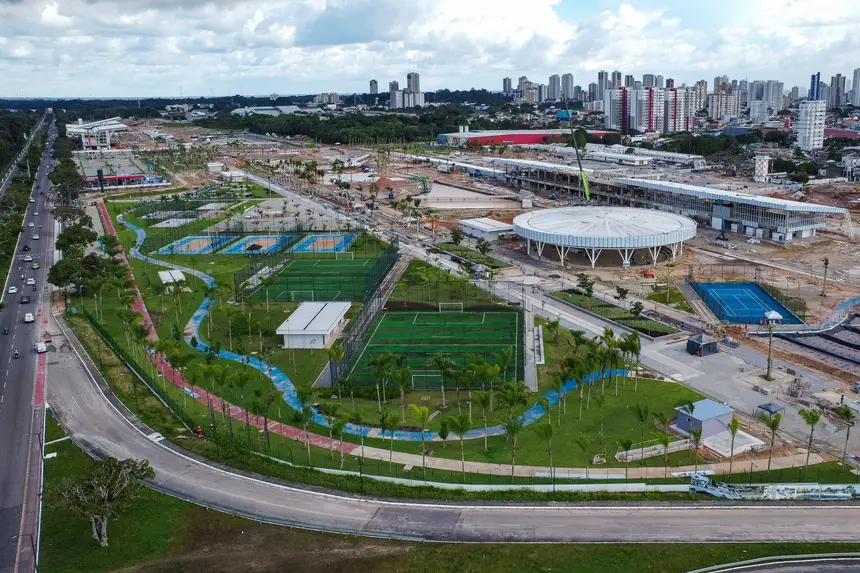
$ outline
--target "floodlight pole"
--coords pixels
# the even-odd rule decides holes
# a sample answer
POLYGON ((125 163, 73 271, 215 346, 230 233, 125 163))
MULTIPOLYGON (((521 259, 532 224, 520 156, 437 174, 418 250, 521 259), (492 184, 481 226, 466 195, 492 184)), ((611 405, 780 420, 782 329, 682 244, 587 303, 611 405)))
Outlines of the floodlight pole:
POLYGON ((766 379, 769 380, 771 379, 772 367, 772 346, 774 329, 774 325, 768 320, 767 327, 769 332, 767 364, 766 379))

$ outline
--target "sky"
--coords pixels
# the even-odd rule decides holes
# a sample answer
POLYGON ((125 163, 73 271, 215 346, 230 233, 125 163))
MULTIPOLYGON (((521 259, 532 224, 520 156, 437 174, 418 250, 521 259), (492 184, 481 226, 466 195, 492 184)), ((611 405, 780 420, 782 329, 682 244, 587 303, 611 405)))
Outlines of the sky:
POLYGON ((574 73, 576 85, 588 86, 602 69, 634 74, 654 73, 689 83, 725 74, 734 79, 776 79, 806 89, 812 72, 820 72, 824 82, 839 71, 851 81, 854 69, 860 67, 860 0, 721 0, 714 2, 675 0, 351 0, 0 0, 0 97, 157 97, 368 92, 368 80, 375 78, 384 92, 392 79, 405 88, 407 71, 419 72, 422 90, 483 88, 500 91, 504 76, 546 83, 550 74, 574 73))

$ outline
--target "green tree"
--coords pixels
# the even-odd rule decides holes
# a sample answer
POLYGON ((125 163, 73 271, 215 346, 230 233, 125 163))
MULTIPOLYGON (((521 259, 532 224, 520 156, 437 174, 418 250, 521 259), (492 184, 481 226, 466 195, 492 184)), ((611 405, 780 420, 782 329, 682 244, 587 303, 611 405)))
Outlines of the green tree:
POLYGON ((511 479, 513 484, 514 477, 516 452, 518 436, 523 427, 522 421, 518 418, 511 417, 504 422, 503 426, 507 439, 511 445, 512 450, 511 469, 511 479))
POLYGON ((821 411, 813 408, 814 409, 801 409, 800 412, 801 417, 810 429, 806 459, 804 467, 804 481, 806 481, 810 456, 812 448, 814 431, 821 418, 821 411))
POLYGON ((108 547, 108 524, 110 519, 119 517, 133 499, 139 498, 144 489, 140 480, 151 480, 155 478, 155 473, 148 461, 131 459, 120 460, 110 457, 95 462, 86 474, 76 478, 64 478, 58 486, 47 490, 46 500, 50 506, 69 512, 76 516, 90 522, 93 539, 102 547, 108 547))
POLYGON ((775 414, 763 414, 760 419, 767 427, 771 435, 771 445, 770 443, 767 471, 770 472, 773 452, 775 444, 775 440, 776 434, 780 426, 782 418, 782 413, 777 413, 775 414))
POLYGON ((539 438, 544 441, 548 455, 551 475, 551 478, 554 484, 555 475, 553 459, 552 442, 554 431, 554 427, 550 424, 539 424, 536 428, 536 432, 539 438))
POLYGON ((338 446, 340 453, 340 469, 343 470, 344 464, 344 451, 343 432, 346 425, 348 423, 348 419, 344 417, 337 417, 331 423, 331 429, 333 434, 337 435, 340 442, 338 446))
POLYGON ((478 392, 473 399, 474 404, 481 409, 482 422, 484 430, 484 446, 485 452, 488 451, 488 431, 487 413, 491 402, 489 392, 478 392))
POLYGON ((629 311, 632 316, 638 317, 644 309, 644 306, 640 301, 634 302, 629 311))
POLYGON ((500 392, 499 400, 503 406, 508 407, 508 417, 510 420, 513 416, 513 409, 518 405, 526 405, 527 401, 528 390, 523 381, 511 381, 504 384, 500 392))
POLYGON ((438 434, 442 443, 442 447, 445 448, 446 444, 447 436, 448 438, 450 432, 448 423, 447 419, 442 419, 440 422, 440 426, 438 434))
POLYGON ((618 444, 622 450, 625 454, 625 480, 629 479, 628 478, 629 458, 629 452, 633 446, 633 440, 628 438, 624 438, 626 439, 619 440, 618 444))
POLYGON ((426 446, 425 439, 426 429, 429 421, 430 413, 428 407, 418 406, 414 404, 409 405, 410 410, 418 420, 421 430, 421 441, 422 445, 421 449, 422 459, 422 468, 425 480, 426 478, 426 446))
POLYGON ((740 424, 736 416, 733 415, 732 419, 727 426, 727 428, 731 435, 730 456, 729 482, 730 484, 732 479, 733 461, 733 452, 736 435, 740 429, 740 424))
POLYGON ((397 426, 396 418, 392 413, 385 409, 380 415, 379 425, 381 432, 381 436, 384 440, 386 433, 390 433, 389 468, 389 475, 391 475, 393 467, 393 453, 394 431, 397 426))
POLYGON ((656 434, 656 438, 658 442, 663 448, 664 472, 664 478, 667 477, 668 469, 668 451, 671 441, 671 436, 668 432, 663 430, 659 430, 656 434))
POLYGON ((463 482, 465 483, 466 479, 465 464, 464 443, 463 441, 466 434, 471 430, 472 424, 467 413, 461 413, 450 418, 448 423, 452 430, 458 437, 460 442, 461 458, 461 468, 463 476, 463 482))
POLYGON ((483 238, 482 238, 477 241, 476 246, 476 250, 483 255, 486 256, 492 249, 490 242, 483 238))
POLYGON ((823 270, 824 268, 823 277, 821 295, 822 297, 826 296, 826 292, 827 276, 830 262, 828 257, 823 258, 823 270))
POLYGON ((460 230, 456 229, 451 231, 451 242, 456 245, 460 245, 464 238, 464 233, 460 230))
POLYGON ((839 482, 839 478, 842 470, 846 464, 847 447, 850 435, 850 431, 855 422, 855 415, 850 407, 845 404, 841 404, 834 409, 837 418, 846 424, 846 435, 840 464, 837 471, 837 483, 839 482))
POLYGON ((701 445, 702 437, 702 428, 692 428, 690 431, 690 440, 693 446, 694 450, 694 473, 698 473, 699 450, 701 445))
POLYGON ((340 378, 338 385, 338 390, 340 395, 341 389, 349 394, 351 399, 352 410, 356 411, 354 393, 359 385, 359 379, 352 376, 345 376, 340 378))

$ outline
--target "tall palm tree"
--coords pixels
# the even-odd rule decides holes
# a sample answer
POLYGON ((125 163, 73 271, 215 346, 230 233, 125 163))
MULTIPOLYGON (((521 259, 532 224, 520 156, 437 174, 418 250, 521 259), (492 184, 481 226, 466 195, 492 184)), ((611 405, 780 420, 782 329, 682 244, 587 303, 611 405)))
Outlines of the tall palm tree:
POLYGON ((663 447, 664 451, 663 459, 664 457, 664 477, 667 477, 668 467, 668 451, 670 444, 671 440, 671 436, 668 431, 663 430, 659 430, 656 435, 657 436, 657 440, 663 447))
POLYGON ((633 440, 628 438, 624 438, 626 439, 619 440, 618 444, 625 453, 625 480, 629 479, 628 478, 629 456, 629 451, 633 448, 633 440))
POLYGON ((641 432, 640 447, 644 447, 644 442, 645 428, 650 419, 650 409, 648 405, 634 404, 634 413, 641 426, 641 432))
POLYGON ((667 414, 662 412, 658 412, 653 415, 654 420, 655 424, 663 430, 668 432, 670 423, 669 418, 667 414))
POLYGON ((604 417, 605 395, 598 395, 594 397, 598 406, 600 415, 600 428, 599 432, 601 444, 602 447, 604 444, 604 417))
POLYGON ((382 396, 380 390, 380 386, 384 386, 390 372, 390 362, 394 359, 394 355, 390 353, 383 353, 371 357, 368 362, 369 366, 373 371, 375 381, 378 405, 378 411, 382 413, 382 396))
POLYGON ((428 361, 428 365, 432 367, 440 372, 442 401, 442 408, 446 410, 447 406, 445 390, 446 380, 451 374, 456 367, 456 365, 447 354, 440 354, 433 355, 428 361))
POLYGON ((484 430, 484 444, 485 452, 488 451, 487 418, 487 412, 489 408, 491 399, 489 392, 478 392, 473 399, 473 401, 481 410, 482 421, 484 430))
POLYGON ((338 411, 338 405, 336 404, 329 407, 324 414, 328 422, 328 427, 330 443, 330 459, 333 459, 335 441, 334 440, 334 425, 337 420, 340 419, 338 411))
POLYGON ((381 430, 381 436, 384 440, 386 432, 390 432, 389 470, 389 475, 391 475, 393 464, 393 452, 394 430, 397 426, 397 423, 394 415, 386 409, 380 415, 379 425, 381 430))
POLYGON ((516 405, 525 405, 527 401, 528 390, 523 381, 512 381, 504 384, 500 394, 499 401, 508 408, 508 419, 513 418, 513 410, 516 405))
POLYGON ((338 370, 340 362, 342 361, 345 354, 345 348, 338 342, 334 342, 326 351, 329 357, 330 371, 331 380, 333 381, 338 379, 338 370))
POLYGON ((780 425, 782 417, 782 413, 777 413, 773 415, 767 414, 763 414, 760 419, 766 425, 770 432, 771 436, 771 445, 770 443, 767 471, 770 472, 773 452, 775 444, 775 437, 780 425))
POLYGON ((846 435, 843 448, 843 452, 841 458, 841 463, 838 468, 837 473, 837 482, 838 484, 841 472, 846 463, 847 444, 849 440, 851 427, 854 425, 856 417, 850 407, 844 404, 840 404, 834 411, 837 417, 846 424, 846 435))
POLYGON ((411 412, 417 417, 421 430, 422 456, 422 467, 425 480, 426 478, 426 462, 425 458, 426 454, 425 436, 430 414, 428 407, 418 406, 414 404, 410 404, 409 407, 411 412))
POLYGON ((733 461, 733 452, 736 435, 740 428, 740 424, 736 416, 733 415, 732 419, 727 426, 727 428, 731 435, 730 456, 729 482, 730 484, 732 479, 733 461))
POLYGON ((809 461, 812 447, 814 431, 821 418, 821 411, 817 409, 801 409, 800 414, 804 422, 809 426, 810 430, 807 451, 807 455, 804 470, 804 481, 806 480, 807 476, 809 461))
POLYGON ((638 388, 638 377, 639 363, 641 352, 641 340, 637 331, 633 331, 628 336, 628 341, 629 351, 631 355, 635 356, 634 381, 634 392, 636 392, 638 388))
POLYGON ((345 376, 339 379, 338 386, 338 391, 339 395, 342 388, 346 392, 350 395, 352 406, 352 410, 355 411, 356 410, 355 406, 354 391, 358 388, 359 384, 358 378, 351 376, 345 376))
POLYGON ((460 413, 449 419, 449 425, 451 429, 458 437, 460 442, 461 458, 461 468, 463 477, 464 484, 466 480, 464 446, 464 436, 471 430, 472 424, 468 414, 460 413))
POLYGON ((364 444, 363 421, 363 417, 360 411, 356 410, 351 413, 351 417, 354 423, 359 426, 360 443, 361 451, 361 457, 363 461, 364 455, 364 444))
POLYGON ((552 482, 554 483, 555 478, 554 473, 554 468, 552 448, 552 440, 554 432, 554 427, 550 424, 539 424, 536 429, 537 435, 545 442, 548 455, 552 482))
POLYGON ((344 417, 338 417, 331 422, 331 429, 333 433, 337 435, 340 442, 337 446, 340 451, 340 468, 342 471, 344 464, 343 430, 348 422, 348 419, 344 417))
POLYGON ((566 414, 566 381, 567 377, 565 373, 556 373, 553 387, 558 398, 557 419, 557 425, 561 425, 562 404, 566 414))
POLYGON ((268 428, 269 416, 269 412, 271 407, 274 402, 283 400, 283 391, 271 386, 268 392, 263 410, 264 426, 264 436, 265 434, 267 452, 271 450, 270 445, 270 437, 268 428))
POLYGON ((230 350, 233 351, 233 341, 232 337, 233 331, 233 323, 237 316, 242 314, 241 310, 233 307, 227 307, 221 308, 221 312, 225 315, 228 323, 228 337, 230 350))
POLYGON ((522 421, 518 418, 511 417, 502 424, 507 438, 511 445, 512 449, 511 472, 511 480, 514 481, 515 462, 517 442, 519 433, 523 427, 522 421))
POLYGON ((694 447, 694 473, 697 474, 698 470, 699 453, 699 449, 701 445, 702 437, 702 428, 694 428, 690 430, 690 440, 694 447))

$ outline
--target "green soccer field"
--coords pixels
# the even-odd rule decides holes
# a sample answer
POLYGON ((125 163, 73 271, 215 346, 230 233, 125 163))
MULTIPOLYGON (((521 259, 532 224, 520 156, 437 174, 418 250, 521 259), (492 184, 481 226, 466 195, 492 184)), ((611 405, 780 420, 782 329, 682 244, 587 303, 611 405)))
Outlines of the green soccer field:
MULTIPOLYGON (((377 259, 295 259, 288 262, 279 272, 273 284, 268 287, 270 301, 363 301, 367 295, 369 284, 369 276, 373 270, 377 259)), ((266 300, 266 287, 259 287, 251 296, 256 299, 266 300)))
POLYGON ((461 368, 468 366, 470 354, 481 356, 492 364, 499 364, 496 353, 508 347, 514 348, 513 359, 507 366, 506 378, 513 380, 521 369, 521 326, 518 313, 509 311, 493 312, 466 312, 452 311, 456 304, 440 312, 384 312, 370 331, 370 337, 351 368, 350 375, 358 378, 364 383, 374 382, 374 375, 369 363, 374 356, 387 353, 407 355, 407 364, 413 371, 413 385, 416 389, 435 388, 441 384, 441 373, 426 363, 435 355, 444 354, 461 368))

